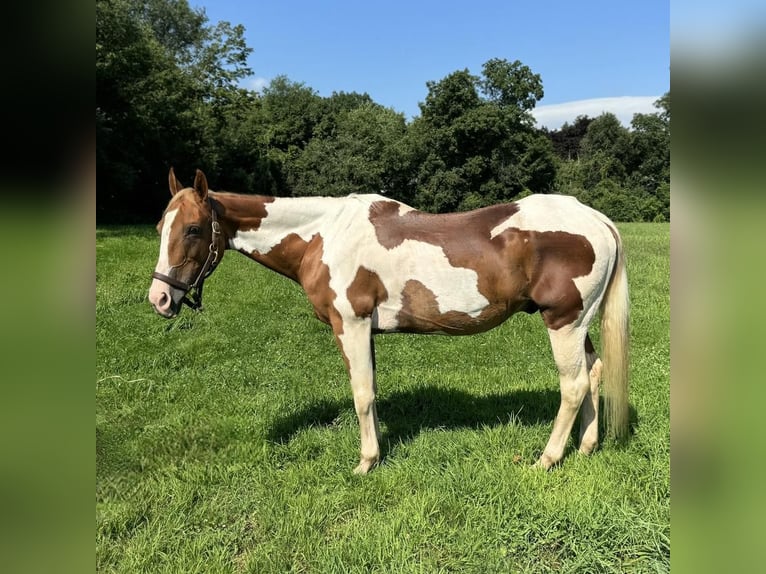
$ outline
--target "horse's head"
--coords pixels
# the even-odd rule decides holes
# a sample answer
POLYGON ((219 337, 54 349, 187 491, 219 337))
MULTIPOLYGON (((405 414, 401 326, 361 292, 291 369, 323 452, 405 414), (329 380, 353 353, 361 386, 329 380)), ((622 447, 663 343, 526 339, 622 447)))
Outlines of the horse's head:
POLYGON ((186 188, 179 182, 171 168, 169 174, 169 186, 172 197, 157 227, 161 239, 159 256, 149 293, 149 300, 157 313, 167 318, 177 316, 183 302, 196 309, 201 307, 202 286, 205 278, 210 275, 223 256, 225 240, 222 234, 213 202, 208 195, 208 183, 202 171, 197 170, 193 188, 186 188), (186 295, 192 291, 191 301, 186 295))

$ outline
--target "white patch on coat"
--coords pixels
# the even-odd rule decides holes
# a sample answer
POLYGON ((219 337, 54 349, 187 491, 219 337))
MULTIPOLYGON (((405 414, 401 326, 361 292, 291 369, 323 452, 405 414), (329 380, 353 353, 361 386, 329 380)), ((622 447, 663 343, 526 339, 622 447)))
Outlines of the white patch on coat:
POLYGON ((518 211, 492 229, 490 236, 493 238, 510 228, 543 232, 548 231, 561 231, 576 234, 582 234, 584 225, 590 227, 588 223, 591 218, 583 219, 584 210, 591 210, 573 197, 553 194, 549 195, 538 194, 529 196, 517 201, 518 211))
MULTIPOLYGON (((164 314, 168 311, 170 298, 176 303, 183 298, 184 292, 171 286, 163 281, 153 278, 150 286, 148 298, 158 311, 164 314), (168 298, 163 298, 164 294, 168 298)), ((174 266, 170 262, 170 236, 173 222, 178 213, 178 208, 166 212, 161 233, 160 251, 158 260, 155 271, 168 276, 174 266)))
POLYGON ((320 220, 342 211, 344 206, 350 202, 346 198, 306 197, 304 198, 277 198, 272 202, 264 204, 267 214, 261 221, 258 229, 250 230, 238 230, 234 237, 230 239, 230 244, 234 249, 250 252, 257 252, 261 254, 266 254, 290 234, 295 234, 307 242, 327 224, 320 220))
MULTIPOLYGON (((378 307, 376 329, 395 330, 398 325, 396 317, 402 307, 402 292, 407 282, 414 279, 434 293, 440 314, 455 310, 476 318, 490 302, 478 291, 478 274, 472 269, 452 266, 441 247, 409 238, 390 250, 379 243, 374 226, 369 219, 370 205, 376 201, 393 201, 380 195, 353 195, 345 198, 279 198, 266 205, 267 217, 263 218, 257 230, 239 230, 231 240, 232 248, 248 252, 267 253, 289 234, 295 234, 308 243, 317 233, 322 236, 324 249, 322 259, 330 271, 330 286, 336 294, 335 307, 343 317, 354 317, 354 311, 346 294, 360 266, 377 274, 389 295, 388 299, 378 307)), ((399 214, 413 211, 411 207, 400 203, 399 214)))
POLYGON ((178 208, 166 212, 161 233, 161 238, 159 258, 154 271, 167 275, 172 268, 169 260, 170 236, 173 222, 178 213, 178 208))

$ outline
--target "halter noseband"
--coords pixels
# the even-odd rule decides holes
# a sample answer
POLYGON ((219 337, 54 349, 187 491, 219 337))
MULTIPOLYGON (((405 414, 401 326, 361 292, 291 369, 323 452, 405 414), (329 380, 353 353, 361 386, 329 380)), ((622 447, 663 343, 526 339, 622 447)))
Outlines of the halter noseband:
POLYGON ((184 296, 181 302, 195 310, 202 310, 202 296, 204 281, 212 274, 220 260, 219 258, 218 239, 221 234, 221 229, 212 200, 208 196, 208 202, 211 209, 212 219, 212 233, 211 242, 209 246, 209 254, 194 282, 190 283, 186 283, 179 280, 158 272, 153 272, 151 276, 177 289, 184 291, 184 296), (191 299, 188 297, 191 292, 191 299))

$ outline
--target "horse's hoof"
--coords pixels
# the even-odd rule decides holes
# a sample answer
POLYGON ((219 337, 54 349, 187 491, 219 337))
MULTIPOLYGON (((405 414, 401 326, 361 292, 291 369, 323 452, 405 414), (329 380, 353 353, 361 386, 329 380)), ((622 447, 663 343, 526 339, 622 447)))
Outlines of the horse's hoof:
POLYGON ((362 459, 359 465, 353 470, 354 474, 361 475, 365 475, 377 464, 378 460, 376 459, 370 459, 368 460, 362 459))
POLYGON ((533 465, 534 468, 539 468, 547 471, 552 467, 554 463, 550 458, 543 454, 533 465))

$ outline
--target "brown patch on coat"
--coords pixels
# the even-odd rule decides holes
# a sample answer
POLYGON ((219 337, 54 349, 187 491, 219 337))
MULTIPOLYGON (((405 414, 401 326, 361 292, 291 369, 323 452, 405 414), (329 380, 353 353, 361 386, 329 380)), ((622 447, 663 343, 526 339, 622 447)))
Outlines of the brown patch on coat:
POLYGON ((402 306, 396 317, 397 325, 397 331, 419 333, 443 333, 451 335, 468 335, 483 332, 491 329, 500 324, 519 309, 521 304, 518 300, 513 305, 499 304, 491 304, 482 309, 481 313, 474 318, 468 313, 457 311, 440 312, 436 295, 422 283, 416 280, 408 280, 402 291, 402 306))
POLYGON ((275 201, 274 197, 223 192, 211 192, 211 196, 219 208, 218 214, 227 237, 233 237, 238 230, 258 230, 262 220, 268 216, 267 205, 275 201))
POLYGON ((430 214, 417 211, 411 211, 399 216, 399 203, 383 201, 371 204, 369 220, 373 223, 379 243, 387 249, 393 249, 409 239, 441 247, 451 266, 475 270, 478 276, 478 290, 491 304, 517 308, 518 302, 526 300, 525 292, 528 281, 524 271, 526 248, 519 238, 505 234, 491 239, 491 230, 520 210, 517 203, 501 204, 463 213, 447 214, 430 214))
MULTIPOLYGON (((464 233, 468 230, 489 237, 491 230, 520 210, 517 203, 500 204, 468 212, 445 214, 431 214, 415 210, 399 215, 400 204, 392 201, 378 201, 370 205, 369 218, 375 229, 378 242, 389 250, 398 246, 406 239, 414 240, 441 246, 453 243, 457 234, 464 233)), ((445 251, 448 257, 451 255, 445 251)))
POLYGON ((378 274, 360 265, 353 280, 347 290, 346 295, 357 317, 370 317, 377 306, 388 299, 388 293, 378 274))
POLYGON ((449 311, 445 313, 440 312, 435 294, 418 280, 408 280, 402 291, 402 306, 396 317, 397 323, 397 330, 402 332, 464 334, 475 332, 471 327, 475 321, 469 314, 455 311, 449 311))
MULTIPOLYGON (((520 210, 517 203, 502 204, 464 213, 434 215, 416 211, 399 214, 399 204, 391 201, 381 201, 371 204, 369 216, 380 244, 387 249, 393 249, 408 239, 440 246, 451 265, 474 270, 478 277, 477 289, 489 302, 489 306, 476 319, 466 320, 455 319, 455 326, 468 332, 476 332, 472 326, 488 320, 488 328, 494 327, 516 311, 523 310, 527 312, 540 311, 548 328, 557 329, 575 320, 583 308, 582 298, 572 279, 589 274, 595 260, 593 248, 585 236, 555 231, 541 232, 509 228, 492 238, 491 231, 520 210)), ((410 296, 411 304, 408 313, 431 317, 440 323, 445 317, 432 314, 428 296, 410 296), (414 302, 426 305, 422 310, 413 306, 414 302)))
MULTIPOLYGON (((275 201, 275 197, 252 195, 247 195, 224 192, 216 192, 211 195, 218 211, 219 220, 225 235, 233 238, 237 231, 255 231, 259 229, 262 222, 268 215, 267 205, 275 201)), ((298 275, 303 255, 309 243, 302 239, 298 234, 289 233, 267 253, 241 251, 246 255, 273 270, 295 281, 299 281, 298 275)))
POLYGON ((350 372, 350 364, 339 337, 343 334, 343 321, 341 316, 334 305, 337 295, 330 285, 331 275, 328 265, 322 261, 324 249, 324 240, 320 234, 315 234, 308 243, 302 257, 297 275, 299 281, 314 309, 315 315, 319 320, 331 326, 347 370, 350 372))
POLYGON ((582 297, 574 282, 575 278, 585 276, 591 272, 595 259, 595 253, 591 244, 584 236, 561 232, 527 232, 521 232, 529 235, 529 241, 533 246, 536 260, 530 273, 530 296, 540 308, 544 322, 548 328, 556 330, 575 321, 584 308, 582 297))
POLYGON ((267 253, 253 252, 246 252, 245 254, 269 268, 294 281, 299 282, 299 274, 303 258, 310 243, 301 238, 298 234, 290 233, 285 237, 267 253))
POLYGON ((342 333, 342 318, 334 305, 337 295, 330 285, 331 275, 329 267, 322 259, 324 246, 321 234, 316 234, 307 245, 302 258, 298 272, 298 279, 314 309, 317 318, 323 322, 332 326, 337 335, 342 333))

